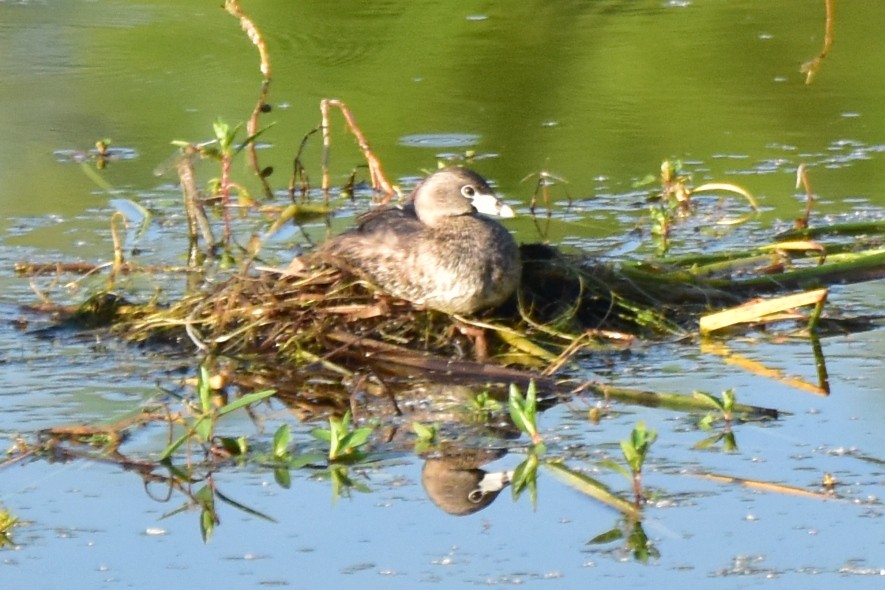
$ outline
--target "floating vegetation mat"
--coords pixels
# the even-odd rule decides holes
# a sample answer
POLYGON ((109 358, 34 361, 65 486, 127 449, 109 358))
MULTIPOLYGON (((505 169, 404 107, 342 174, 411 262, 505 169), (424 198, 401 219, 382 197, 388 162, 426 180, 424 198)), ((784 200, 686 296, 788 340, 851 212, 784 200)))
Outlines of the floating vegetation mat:
MULTIPOLYGON (((389 296, 361 280, 335 268, 322 266, 289 272, 250 267, 216 282, 209 282, 167 307, 116 305, 111 323, 115 332, 131 342, 191 341, 200 349, 210 354, 263 360, 272 363, 299 366, 310 364, 338 374, 349 374, 354 366, 396 364, 417 369, 450 371, 453 361, 478 361, 483 365, 517 365, 551 372, 565 358, 585 348, 622 347, 637 335, 678 334, 681 329, 667 318, 664 308, 658 311, 619 296, 605 287, 605 282, 596 278, 596 272, 546 246, 527 246, 522 248, 525 268, 520 295, 497 310, 475 317, 461 317, 421 308, 389 296)), ((109 315, 96 309, 94 297, 89 313, 101 316, 109 315)))
MULTIPOLYGON (((816 288, 836 281, 871 279, 885 273, 885 253, 874 248, 858 253, 843 251, 824 259, 820 246, 793 240, 744 252, 647 262, 599 263, 540 245, 522 245, 523 279, 517 296, 500 308, 470 318, 419 308, 388 295, 340 269, 324 266, 287 271, 251 266, 203 282, 169 306, 129 304, 107 292, 91 297, 73 316, 86 326, 110 324, 114 332, 132 343, 191 342, 207 354, 245 359, 263 365, 305 367, 341 376, 365 366, 452 375, 462 372, 480 378, 496 376, 505 381, 525 381, 521 372, 504 370, 508 365, 545 375, 557 374, 574 355, 589 351, 625 349, 634 339, 690 339, 703 331, 787 321, 817 329, 827 290, 816 288), (770 297, 754 307, 738 305, 764 293, 770 297), (797 313, 796 308, 815 305, 811 313, 797 313), (704 314, 715 314, 705 325, 704 314), (815 290, 788 294, 800 288, 815 290)), ((824 324, 856 329, 863 324, 825 317, 824 324)))

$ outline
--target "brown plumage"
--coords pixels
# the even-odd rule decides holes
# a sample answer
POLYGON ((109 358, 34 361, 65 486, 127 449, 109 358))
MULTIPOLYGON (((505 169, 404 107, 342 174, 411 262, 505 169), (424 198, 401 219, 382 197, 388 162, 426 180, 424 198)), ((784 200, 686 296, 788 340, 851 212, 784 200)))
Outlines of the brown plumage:
POLYGON ((449 167, 435 172, 417 186, 406 206, 385 208, 370 212, 361 218, 358 226, 326 241, 318 249, 315 255, 321 259, 356 272, 389 293, 413 303, 450 313, 467 314, 502 304, 513 294, 519 282, 520 264, 517 244, 509 232, 498 222, 480 215, 477 211, 491 212, 492 205, 501 216, 512 216, 512 210, 498 201, 487 183, 476 173, 461 167, 449 167))

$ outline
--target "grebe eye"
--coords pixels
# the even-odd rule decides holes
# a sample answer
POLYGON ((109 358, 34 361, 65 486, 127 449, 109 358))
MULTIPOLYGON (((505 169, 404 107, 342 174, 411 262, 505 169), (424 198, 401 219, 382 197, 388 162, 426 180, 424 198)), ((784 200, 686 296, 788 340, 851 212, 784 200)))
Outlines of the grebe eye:
POLYGON ((474 188, 470 185, 466 185, 461 188, 461 194, 467 198, 471 199, 475 196, 476 192, 474 188))

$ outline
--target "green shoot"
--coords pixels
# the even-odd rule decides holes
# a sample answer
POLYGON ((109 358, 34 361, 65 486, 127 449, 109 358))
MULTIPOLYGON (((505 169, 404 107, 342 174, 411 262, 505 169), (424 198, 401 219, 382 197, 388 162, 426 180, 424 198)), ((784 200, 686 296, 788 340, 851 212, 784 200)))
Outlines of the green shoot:
POLYGON ((536 422, 537 414, 537 389, 534 381, 531 381, 528 386, 524 397, 516 384, 511 384, 509 394, 509 409, 511 418, 518 429, 531 437, 532 443, 537 446, 542 445, 542 438, 539 433, 536 422))
MULTIPOLYGON (((267 390, 246 394, 220 407, 215 406, 213 393, 210 383, 211 376, 208 369, 205 365, 201 365, 197 388, 199 401, 199 406, 191 409, 194 416, 189 422, 185 433, 166 447, 159 459, 162 462, 168 461, 172 454, 185 442, 195 439, 199 444, 206 445, 212 443, 217 422, 222 417, 230 413, 267 398, 275 394, 275 390, 267 390)), ((219 445, 212 444, 228 454, 241 454, 248 450, 244 439, 229 440, 222 438, 219 445)))
POLYGON ((426 425, 419 422, 413 422, 412 427, 417 437, 417 441, 415 445, 415 452, 418 454, 424 453, 436 443, 438 430, 438 425, 434 424, 426 425))
POLYGON ((650 448, 655 441, 657 437, 656 431, 646 429, 645 423, 640 421, 632 430, 630 439, 621 441, 621 446, 622 452, 631 473, 635 497, 637 502, 642 498, 642 491, 641 482, 643 466, 650 448))
POLYGON ((699 420, 698 425, 702 430, 711 431, 717 421, 724 420, 724 430, 706 438, 694 445, 694 449, 709 449, 721 441, 726 452, 733 452, 738 450, 734 434, 731 430, 731 426, 734 419, 736 403, 736 397, 733 389, 723 391, 721 400, 708 393, 697 391, 693 392, 693 396, 697 399, 705 402, 714 408, 715 412, 708 412, 699 420))
POLYGON ((528 490, 533 510, 537 506, 537 477, 539 462, 538 456, 533 448, 526 459, 516 467, 511 478, 511 488, 514 501, 518 500, 522 493, 528 490))
POLYGON ((330 462, 359 459, 361 455, 356 451, 367 442, 374 429, 369 427, 363 427, 351 431, 351 414, 348 410, 343 417, 339 419, 334 417, 329 418, 329 429, 315 429, 310 432, 315 438, 329 443, 328 458, 330 462))
POLYGON ((709 413, 702 418, 700 425, 707 431, 718 418, 725 421, 727 425, 731 424, 734 418, 734 413, 736 402, 736 398, 734 388, 723 391, 721 399, 707 393, 699 391, 692 392, 695 398, 709 403, 713 408, 719 412, 718 416, 714 414, 709 413))
POLYGON ((623 540, 623 547, 621 551, 625 553, 630 553, 635 561, 641 563, 646 563, 651 559, 656 559, 660 558, 660 553, 647 536, 640 521, 629 517, 623 524, 601 534, 588 541, 587 545, 601 545, 623 540))
POLYGON ((479 421, 486 421, 496 412, 500 411, 502 405, 490 395, 488 391, 482 391, 470 399, 468 403, 468 410, 475 419, 479 421))
POLYGON ((5 510, 0 509, 0 548, 13 545, 15 544, 12 538, 12 528, 19 523, 19 519, 11 513, 5 510))
POLYGON ((290 457, 288 447, 291 440, 291 430, 288 424, 283 424, 275 431, 272 446, 273 456, 278 459, 286 459, 290 457))

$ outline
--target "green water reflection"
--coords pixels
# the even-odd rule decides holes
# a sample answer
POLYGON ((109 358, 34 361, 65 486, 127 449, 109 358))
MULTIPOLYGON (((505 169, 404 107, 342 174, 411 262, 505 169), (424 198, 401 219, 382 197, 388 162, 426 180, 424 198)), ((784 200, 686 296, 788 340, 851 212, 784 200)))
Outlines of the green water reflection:
MULTIPOLYGON (((882 76, 885 42, 876 29, 885 12, 880 2, 854 5, 838 14, 835 48, 814 85, 806 86, 798 66, 819 51, 823 33, 823 3, 796 0, 776 3, 563 2, 487 3, 381 2, 358 8, 348 2, 263 2, 249 8, 268 40, 274 67, 271 102, 278 107, 266 120, 277 121, 266 160, 284 172, 303 134, 317 124, 319 98, 336 97, 347 100, 393 176, 410 175, 430 167, 439 149, 402 145, 405 135, 441 133, 476 134, 479 154, 496 156, 478 165, 508 193, 526 200, 531 189, 519 180, 544 167, 568 179, 572 197, 627 190, 634 180, 655 172, 662 158, 673 156, 696 162, 699 176, 722 178, 751 173, 741 180, 781 215, 792 215, 792 173, 800 161, 823 165, 815 175, 815 189, 836 201, 848 195, 876 201, 881 181, 879 143, 885 134, 882 76)), ((106 171, 111 185, 147 191, 159 183, 149 172, 168 155, 171 138, 206 139, 217 115, 233 122, 247 117, 260 80, 255 52, 231 18, 213 2, 68 2, 0 4, 0 130, 5 138, 0 148, 0 204, 9 215, 75 214, 96 203, 95 185, 74 166, 56 163, 54 150, 89 147, 101 136, 138 151, 140 158, 106 171)), ((360 160, 343 136, 332 159, 340 176, 360 160)))
MULTIPOLYGON (((810 163, 814 189, 823 197, 817 214, 881 213, 885 142, 885 45, 885 2, 840 3, 833 50, 814 84, 807 87, 798 67, 822 48, 824 7, 818 0, 486 2, 269 0, 243 3, 267 37, 273 66, 271 129, 262 164, 275 166, 274 188, 284 189, 292 157, 304 133, 319 124, 319 99, 334 96, 349 103, 392 178, 413 177, 434 166, 438 153, 476 149, 476 168, 496 182, 511 202, 527 204, 533 187, 521 179, 544 168, 564 178, 553 239, 605 250, 612 236, 626 236, 646 209, 632 183, 658 170, 662 158, 680 157, 697 178, 738 181, 757 196, 766 212, 757 223, 764 237, 775 219, 794 219, 804 207, 793 185, 797 164, 810 163), (415 137, 458 142, 451 148, 415 137), (565 212, 566 191, 579 205, 565 212)), ((538 512, 501 497, 489 511, 461 519, 442 518, 419 487, 418 467, 406 460, 361 474, 375 491, 329 508, 329 488, 304 476, 283 492, 267 472, 224 471, 222 484, 283 523, 275 526, 229 515, 211 547, 201 547, 194 517, 157 521, 167 508, 142 495, 140 481, 103 464, 37 464, 5 473, 2 501, 34 525, 23 533, 24 557, 4 559, 2 577, 24 586, 39 576, 68 581, 72 568, 92 572, 74 581, 91 588, 242 579, 265 584, 377 583, 412 588, 420 581, 487 584, 565 577, 569 582, 629 578, 633 587, 715 584, 732 589, 771 579, 785 587, 809 587, 809 581, 860 587, 881 568, 878 465, 854 459, 854 447, 873 457, 882 448, 881 333, 873 332, 825 342, 834 397, 815 399, 683 347, 638 351, 606 376, 630 386, 676 391, 736 389, 741 401, 788 410, 793 416, 770 426, 738 428, 739 455, 691 452, 700 435, 691 421, 635 407, 599 426, 589 426, 580 404, 545 414, 546 427, 578 452, 620 439, 639 418, 659 429, 661 455, 653 456, 649 484, 668 495, 643 528, 658 552, 650 567, 626 565, 586 543, 617 525, 619 518, 562 487, 542 487, 538 512), (822 469, 835 472, 859 503, 810 503, 699 483, 679 472, 686 464, 805 487, 814 486, 822 469)), ((251 111, 261 81, 256 52, 218 1, 55 0, 0 2, 0 248, 3 327, 17 318, 16 303, 33 295, 8 269, 13 258, 49 252, 92 260, 111 252, 107 226, 111 197, 176 202, 178 189, 152 171, 172 153, 171 139, 208 140, 215 117, 243 121, 251 111), (99 174, 115 191, 107 193, 59 150, 86 150, 104 136, 137 155, 114 163, 99 174)), ((61 416, 74 422, 117 413, 157 394, 140 349, 98 353, 92 343, 26 339, 4 327, 0 336, 3 434, 44 427, 61 416)), ((763 346, 738 344, 738 352, 812 378, 815 364, 806 342, 763 346)), ((332 166, 338 183, 362 160, 340 122, 336 123, 332 166)), ((882 286, 871 284, 830 298, 866 311, 880 305, 882 286)), ((136 454, 164 447, 166 432, 135 442, 136 454)), ((536 237, 526 218, 512 225, 526 240, 536 237)), ((318 177, 319 152, 315 143, 307 155, 318 177)))

